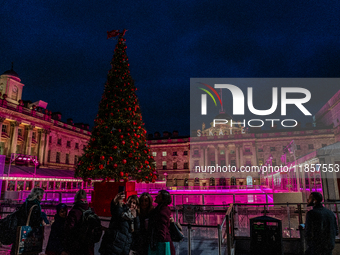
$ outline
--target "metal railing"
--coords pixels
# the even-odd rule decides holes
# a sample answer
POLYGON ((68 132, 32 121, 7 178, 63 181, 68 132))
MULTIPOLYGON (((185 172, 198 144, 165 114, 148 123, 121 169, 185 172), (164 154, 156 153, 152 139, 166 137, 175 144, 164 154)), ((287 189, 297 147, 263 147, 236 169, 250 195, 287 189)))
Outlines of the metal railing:
MULTIPOLYGON (((235 212, 234 210, 235 228, 235 236, 241 236, 250 237, 250 232, 249 219, 255 217, 264 215, 265 216, 269 216, 277 218, 282 221, 282 234, 283 238, 302 238, 300 225, 304 223, 306 219, 306 214, 309 209, 306 203, 274 203, 252 204, 245 204, 237 203, 234 204, 235 212)), ((326 202, 322 204, 330 210, 333 211, 336 217, 338 226, 339 227, 340 202, 326 202)))
MULTIPOLYGON (((50 191, 46 190, 43 195, 42 204, 50 204, 55 205, 59 203, 72 204, 74 201, 74 197, 77 191, 78 190, 70 191, 50 191)), ((30 191, 19 191, 21 192, 16 192, 16 196, 14 197, 8 197, 2 200, 0 200, 0 203, 13 204, 23 203, 30 193, 30 191)), ((92 193, 93 189, 85 189, 89 203, 91 201, 92 193)))

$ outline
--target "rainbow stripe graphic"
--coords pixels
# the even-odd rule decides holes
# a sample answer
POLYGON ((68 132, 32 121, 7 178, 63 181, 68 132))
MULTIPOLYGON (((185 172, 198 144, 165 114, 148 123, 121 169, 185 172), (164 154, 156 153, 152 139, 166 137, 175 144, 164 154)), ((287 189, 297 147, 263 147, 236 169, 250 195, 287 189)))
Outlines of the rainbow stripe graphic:
MULTIPOLYGON (((212 90, 212 91, 217 97, 222 107, 223 107, 222 101, 219 95, 215 89, 209 85, 204 83, 198 82, 201 84, 205 86, 211 90, 212 90)), ((202 88, 198 88, 200 89, 207 93, 213 100, 215 104, 216 107, 217 105, 217 104, 215 99, 211 92, 206 89, 202 88)))

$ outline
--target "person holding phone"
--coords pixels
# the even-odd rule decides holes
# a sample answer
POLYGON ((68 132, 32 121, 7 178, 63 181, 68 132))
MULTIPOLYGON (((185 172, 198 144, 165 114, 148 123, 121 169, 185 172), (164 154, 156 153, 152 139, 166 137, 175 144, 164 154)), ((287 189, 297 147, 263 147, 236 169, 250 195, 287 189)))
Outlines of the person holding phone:
POLYGON ((130 247, 132 242, 132 234, 139 230, 139 221, 138 212, 139 200, 137 196, 133 195, 128 198, 126 205, 124 202, 125 197, 124 192, 120 192, 111 202, 111 215, 112 215, 109 227, 106 231, 102 239, 101 245, 99 251, 101 255, 128 255, 130 251, 130 247))

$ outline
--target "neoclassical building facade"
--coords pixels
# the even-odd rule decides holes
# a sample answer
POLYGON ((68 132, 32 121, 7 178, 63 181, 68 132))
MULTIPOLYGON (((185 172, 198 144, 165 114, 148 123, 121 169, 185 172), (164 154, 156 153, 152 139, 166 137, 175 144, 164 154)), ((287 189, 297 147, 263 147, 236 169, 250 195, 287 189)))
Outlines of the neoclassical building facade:
POLYGON ((3 73, 0 77, 0 90, 1 94, 0 101, 0 155, 6 155, 8 161, 13 153, 19 154, 36 156, 40 164, 40 168, 67 169, 73 169, 78 159, 83 154, 83 148, 86 146, 91 134, 89 130, 89 125, 79 124, 73 124, 72 118, 66 123, 61 122, 61 113, 53 113, 46 109, 47 103, 40 101, 33 103, 22 101, 22 92, 24 85, 16 72, 12 69, 3 73))
MULTIPOLYGON (((195 173, 196 166, 210 166, 218 164, 220 166, 231 166, 239 169, 243 166, 259 166, 266 163, 270 159, 272 165, 282 165, 281 159, 283 148, 293 140, 297 146, 295 156, 298 158, 318 149, 334 143, 340 140, 339 110, 340 92, 337 92, 315 116, 315 127, 310 125, 288 129, 276 129, 275 127, 270 130, 245 130, 240 126, 229 127, 225 125, 205 128, 205 124, 190 137, 186 136, 179 136, 178 132, 149 134, 148 140, 159 176, 159 180, 166 180, 167 186, 205 186, 248 185, 250 179, 253 185, 260 184, 260 173, 226 173, 222 175, 200 174, 195 173)), ((66 169, 73 170, 90 137, 89 125, 75 124, 70 118, 67 123, 61 122, 61 113, 53 113, 46 109, 47 103, 43 101, 31 102, 22 100, 22 93, 24 85, 16 72, 12 69, 3 73, 0 77, 0 155, 6 155, 8 160, 13 153, 36 156, 41 168, 60 169, 66 169)), ((227 119, 231 117, 222 112, 220 118, 227 119)), ((286 161, 293 161, 293 155, 286 161)))

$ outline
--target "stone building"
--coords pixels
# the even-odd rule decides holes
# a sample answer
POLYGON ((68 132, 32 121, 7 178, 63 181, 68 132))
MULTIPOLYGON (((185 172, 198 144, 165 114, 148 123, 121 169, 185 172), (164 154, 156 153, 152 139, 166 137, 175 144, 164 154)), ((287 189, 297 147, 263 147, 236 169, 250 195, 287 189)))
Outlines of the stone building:
MULTIPOLYGON (((336 140, 334 133, 334 129, 330 126, 319 124, 316 128, 312 125, 308 124, 303 129, 300 125, 294 128, 278 130, 275 126, 270 130, 261 130, 257 129, 245 130, 240 126, 231 128, 226 125, 206 128, 203 123, 202 129, 190 137, 179 137, 177 132, 172 135, 165 131, 162 138, 157 131, 154 136, 150 136, 148 141, 155 159, 157 169, 160 175, 160 179, 167 180, 167 186, 207 186, 260 185, 260 174, 257 172, 229 172, 217 174, 203 173, 197 174, 195 171, 196 166, 232 166, 238 170, 242 167, 261 166, 270 160, 271 166, 279 166, 283 164, 281 157, 284 149, 293 139, 296 145, 296 151, 295 156, 298 158, 311 152, 334 143, 336 140)), ((294 161, 293 156, 289 156, 286 162, 294 161)), ((231 119, 227 114, 221 113, 223 117, 231 119)))
POLYGON ((79 124, 74 124, 71 118, 67 123, 61 122, 61 114, 52 112, 46 109, 47 103, 41 100, 37 102, 32 103, 22 100, 22 93, 24 85, 16 72, 12 69, 5 72, 0 76, 0 90, 1 94, 0 105, 0 155, 7 155, 7 163, 13 153, 36 156, 42 168, 46 167, 56 169, 73 169, 78 159, 83 153, 83 148, 86 146, 91 134, 89 130, 89 125, 79 124))

